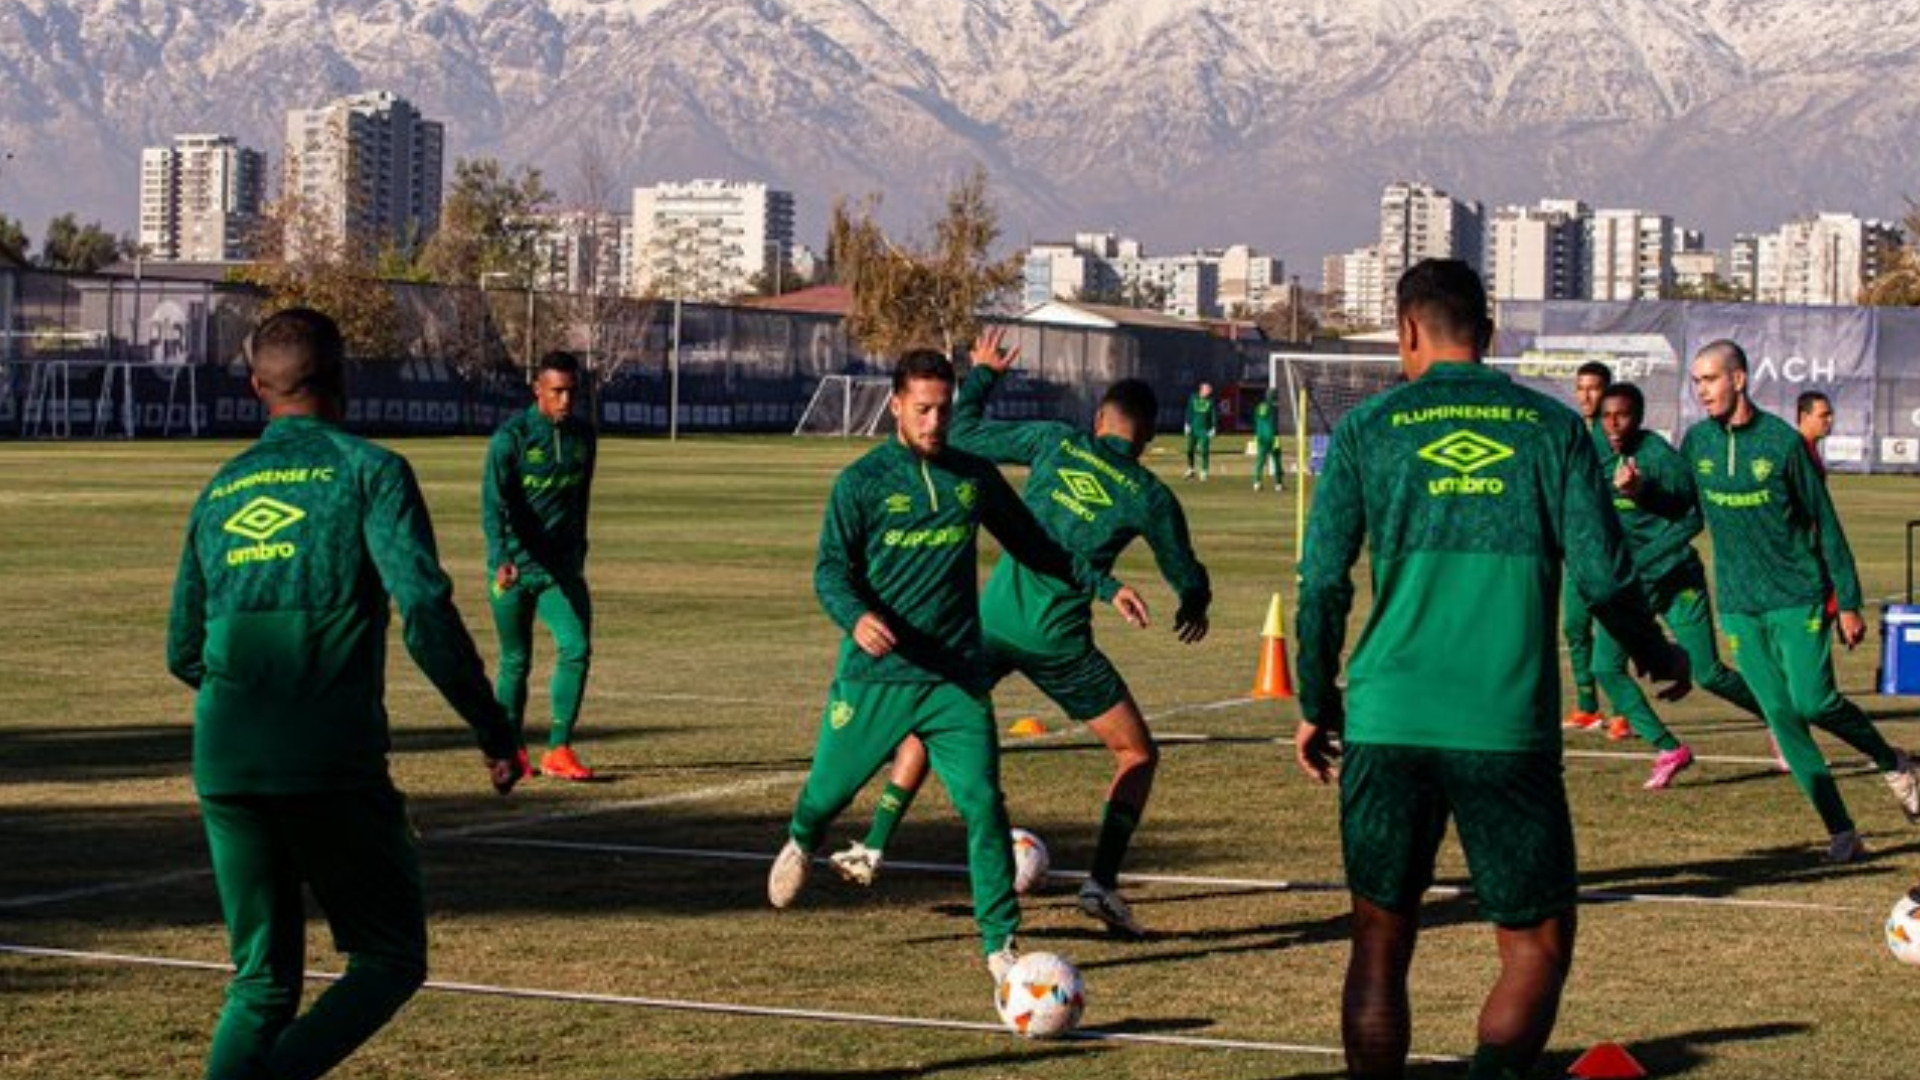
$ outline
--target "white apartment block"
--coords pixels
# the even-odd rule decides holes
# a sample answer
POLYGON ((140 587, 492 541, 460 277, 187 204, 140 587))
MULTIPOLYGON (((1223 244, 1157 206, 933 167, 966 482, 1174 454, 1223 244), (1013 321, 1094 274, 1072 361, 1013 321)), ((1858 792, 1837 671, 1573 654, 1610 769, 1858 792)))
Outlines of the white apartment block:
POLYGON ((624 215, 608 211, 578 210, 544 214, 524 223, 531 231, 534 260, 533 286, 536 290, 574 294, 620 295, 625 289, 624 269, 628 262, 625 246, 631 234, 624 215))
POLYGON ((1484 230, 1482 208, 1478 202, 1454 199, 1445 192, 1424 183, 1395 182, 1384 189, 1380 202, 1380 234, 1376 249, 1381 282, 1370 292, 1381 296, 1380 308, 1368 321, 1381 326, 1394 322, 1393 295, 1399 278, 1409 266, 1428 258, 1460 258, 1476 268, 1482 267, 1484 230))
POLYGON ((1677 288, 1696 291, 1704 290, 1711 284, 1727 280, 1720 253, 1711 249, 1679 250, 1672 257, 1674 283, 1677 288))
POLYGON ((1899 247, 1903 236, 1898 226, 1882 221, 1861 219, 1848 213, 1822 213, 1785 223, 1773 237, 1761 237, 1756 259, 1756 298, 1759 302, 1804 305, 1848 305, 1857 303, 1860 291, 1876 279, 1891 252, 1899 247))
POLYGON ((639 295, 656 295, 701 300, 721 300, 749 291, 752 282, 793 251, 794 198, 790 192, 776 190, 763 183, 702 179, 634 188, 628 290, 639 295))
POLYGON ((1246 316, 1269 308, 1286 299, 1285 270, 1282 260, 1260 254, 1244 244, 1230 246, 1217 254, 1218 280, 1217 304, 1222 314, 1246 316))
POLYGON ((1755 234, 1743 233, 1735 236, 1728 253, 1728 280, 1744 299, 1751 300, 1757 296, 1757 278, 1761 238, 1755 234))
POLYGON ((1485 273, 1490 295, 1497 300, 1554 300, 1582 298, 1585 293, 1587 207, 1582 203, 1562 200, 1544 202, 1535 207, 1511 206, 1496 211, 1487 222, 1485 273))
POLYGON ((251 232, 257 223, 264 190, 264 157, 259 151, 241 146, 234 136, 222 134, 182 134, 169 146, 144 148, 141 159, 139 238, 145 258, 167 261, 222 262, 246 259, 250 253, 251 232))
POLYGON ((338 246, 422 240, 438 227, 443 187, 444 124, 426 119, 406 100, 386 91, 344 97, 320 108, 289 112, 286 127, 284 196, 296 196, 317 227, 318 236, 293 238, 295 247, 310 241, 338 246))
POLYGON ((1192 319, 1209 318, 1268 307, 1285 297, 1284 264, 1245 245, 1172 256, 1147 256, 1139 241, 1112 233, 1077 233, 1072 241, 1037 242, 1027 249, 1022 264, 1022 301, 1029 308, 1055 300, 1091 299, 1154 309, 1173 316, 1192 319))
POLYGON ((1388 326, 1387 303, 1382 289, 1385 279, 1381 258, 1377 249, 1364 246, 1341 257, 1341 269, 1344 279, 1338 288, 1342 298, 1341 309, 1350 321, 1359 326, 1388 326))
POLYGON ((1671 217, 1635 209, 1601 209, 1592 215, 1588 230, 1589 298, 1596 301, 1657 300, 1668 294, 1673 284, 1674 227, 1671 217))
POLYGON ((1218 316, 1221 312, 1219 296, 1220 265, 1217 260, 1201 254, 1166 257, 1163 261, 1168 265, 1168 287, 1163 311, 1178 318, 1197 319, 1218 316))
POLYGON ((1024 256, 1022 299, 1023 307, 1031 308, 1057 299, 1069 301, 1089 294, 1090 266, 1094 257, 1081 250, 1077 239, 1074 243, 1044 242, 1032 245, 1024 256))

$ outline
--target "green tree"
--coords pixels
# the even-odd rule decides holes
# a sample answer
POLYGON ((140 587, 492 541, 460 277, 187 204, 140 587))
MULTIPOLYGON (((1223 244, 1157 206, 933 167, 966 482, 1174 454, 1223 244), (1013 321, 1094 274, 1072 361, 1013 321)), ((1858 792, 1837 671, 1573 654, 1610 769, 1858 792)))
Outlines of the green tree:
POLYGON ((108 232, 96 221, 81 226, 74 214, 66 213, 53 218, 48 225, 40 256, 40 264, 49 269, 80 273, 92 273, 113 262, 120 255, 124 242, 108 232))
POLYGON ((20 222, 0 212, 0 249, 24 259, 29 255, 30 239, 20 222))
POLYGON ((950 353, 976 333, 978 313, 994 298, 1020 279, 1017 258, 994 259, 990 250, 999 236, 997 213, 988 196, 986 171, 978 167, 946 195, 944 213, 933 222, 927 240, 917 244, 900 244, 889 238, 875 219, 880 202, 876 194, 853 204, 836 201, 829 226, 828 251, 834 282, 850 287, 849 333, 870 354, 891 358, 917 347, 933 347, 950 353))
POLYGON ((453 178, 443 202, 439 227, 421 249, 420 262, 427 278, 445 285, 469 287, 478 285, 486 274, 505 274, 514 286, 523 289, 535 284, 534 247, 538 216, 546 211, 554 199, 539 170, 528 165, 511 174, 496 158, 456 159, 453 178))
POLYGON ((231 279, 258 287, 268 294, 261 315, 296 306, 310 307, 327 314, 339 324, 351 355, 359 358, 401 356, 398 305, 389 285, 379 277, 379 246, 362 237, 336 237, 323 210, 291 192, 267 206, 256 223, 252 244, 257 259, 233 270, 231 279))

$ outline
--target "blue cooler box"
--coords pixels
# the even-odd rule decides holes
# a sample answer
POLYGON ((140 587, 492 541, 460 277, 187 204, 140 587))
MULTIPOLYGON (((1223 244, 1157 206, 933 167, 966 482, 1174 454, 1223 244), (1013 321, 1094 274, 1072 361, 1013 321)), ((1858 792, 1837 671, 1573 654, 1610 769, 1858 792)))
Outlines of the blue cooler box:
POLYGON ((1882 609, 1883 647, 1879 691, 1882 695, 1920 695, 1920 604, 1891 604, 1882 609))

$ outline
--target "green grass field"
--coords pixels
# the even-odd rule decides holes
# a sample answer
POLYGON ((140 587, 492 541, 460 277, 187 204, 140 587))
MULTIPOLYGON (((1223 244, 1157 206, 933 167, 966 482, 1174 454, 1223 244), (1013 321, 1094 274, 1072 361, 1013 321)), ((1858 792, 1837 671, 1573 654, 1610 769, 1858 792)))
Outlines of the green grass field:
MULTIPOLYGON (((803 775, 837 637, 810 592, 811 557, 825 491, 859 443, 731 439, 605 444, 595 511, 596 659, 579 745, 610 782, 575 786, 536 780, 504 800, 491 796, 467 734, 397 649, 392 663, 393 770, 423 834, 437 979, 510 988, 983 1022, 993 1016, 960 876, 897 871, 868 893, 821 874, 794 911, 765 907, 765 862, 695 857, 685 852, 772 854, 803 775)), ((1139 548, 1120 567, 1149 596, 1160 624, 1141 634, 1104 615, 1103 639, 1163 737, 1171 738, 1131 871, 1212 880, 1135 885, 1129 895, 1157 935, 1143 945, 1112 942, 1076 912, 1069 888, 1028 899, 1023 944, 1072 957, 1091 989, 1086 1024, 1098 1032, 1298 1045, 1294 1051, 1095 1041, 1036 1045, 991 1032, 913 1029, 425 991, 338 1075, 363 1078, 1032 1077, 1331 1077, 1340 1068, 1336 1003, 1345 955, 1344 898, 1336 889, 1263 887, 1266 880, 1327 885, 1340 881, 1334 799, 1291 765, 1292 703, 1245 703, 1268 595, 1292 584, 1293 501, 1247 490, 1244 465, 1230 458, 1211 484, 1180 486, 1218 593, 1213 636, 1191 648, 1171 636, 1172 599, 1139 548)), ((1875 857, 1861 866, 1827 868, 1818 818, 1768 764, 1761 726, 1707 700, 1668 710, 1703 761, 1666 794, 1643 793, 1647 752, 1576 735, 1567 766, 1587 889, 1606 894, 1583 908, 1579 955, 1545 1077, 1598 1040, 1624 1041, 1657 1077, 1899 1077, 1919 972, 1897 966, 1879 941, 1884 912, 1913 880, 1920 845, 1876 775, 1838 746, 1843 788, 1875 857)), ((163 671, 163 634, 180 533, 193 494, 234 444, 0 444, 0 614, 10 663, 0 699, 0 944, 224 962, 224 935, 188 776, 190 695, 163 671)), ((197 1076, 225 982, 220 973, 0 953, 0 1078, 197 1076)), ((1109 759, 1084 733, 1068 732, 1014 745, 1004 768, 1014 820, 1047 838, 1057 868, 1084 869, 1109 759)), ((1435 899, 1415 972, 1416 1052, 1470 1053, 1473 1017, 1494 968, 1490 936, 1464 900, 1435 899)), ((478 440, 402 443, 421 475, 467 618, 489 657, 477 512, 478 440)), ((1903 588, 1903 525, 1919 505, 1910 479, 1834 481, 1870 598, 1903 588)), ((959 861, 963 834, 943 796, 930 789, 888 854, 892 860, 959 861)), ((1871 695, 1878 642, 1841 659, 1842 682, 1902 745, 1920 745, 1913 703, 1871 695)), ((1061 719, 1018 679, 997 698, 1001 722, 1035 714, 1057 731, 1061 719)), ((339 970, 322 924, 313 923, 310 967, 339 970)), ((866 800, 843 821, 836 844, 865 826, 866 800)), ((1458 848, 1447 845, 1442 881, 1462 880, 1458 848)))

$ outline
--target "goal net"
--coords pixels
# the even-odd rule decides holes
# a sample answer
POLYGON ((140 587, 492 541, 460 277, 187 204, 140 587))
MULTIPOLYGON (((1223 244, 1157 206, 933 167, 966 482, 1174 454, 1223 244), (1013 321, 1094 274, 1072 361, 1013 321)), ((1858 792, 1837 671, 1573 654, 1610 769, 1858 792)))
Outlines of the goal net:
POLYGON ((892 434, 892 419, 887 406, 891 393, 891 378, 878 376, 823 375, 794 431, 795 436, 877 437, 892 434))

